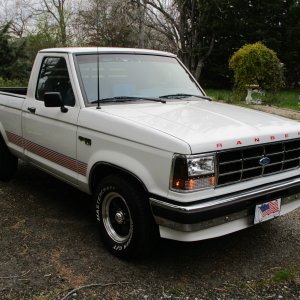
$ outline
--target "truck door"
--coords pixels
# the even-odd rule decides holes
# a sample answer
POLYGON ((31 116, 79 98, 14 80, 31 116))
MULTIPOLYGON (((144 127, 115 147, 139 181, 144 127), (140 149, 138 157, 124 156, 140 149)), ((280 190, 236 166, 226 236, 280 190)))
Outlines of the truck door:
POLYGON ((50 54, 40 58, 40 65, 41 67, 36 77, 35 90, 30 93, 25 101, 22 109, 23 127, 24 151, 25 157, 33 164, 45 170, 74 184, 77 184, 77 176, 76 143, 77 121, 79 113, 79 105, 75 98, 72 79, 70 75, 70 66, 67 54, 50 54), (59 107, 45 107, 43 99, 46 92, 60 92, 63 102, 68 111, 63 110, 59 107))

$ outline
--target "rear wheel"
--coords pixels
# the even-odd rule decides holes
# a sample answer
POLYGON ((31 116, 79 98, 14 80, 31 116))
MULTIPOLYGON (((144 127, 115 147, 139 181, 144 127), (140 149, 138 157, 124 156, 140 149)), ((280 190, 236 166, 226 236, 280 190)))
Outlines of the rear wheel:
POLYGON ((18 160, 17 158, 10 153, 2 137, 0 135, 0 180, 7 181, 13 178, 17 170, 18 160))
POLYGON ((108 250, 118 257, 127 258, 142 256, 146 255, 152 248, 156 241, 158 236, 157 227, 152 217, 149 202, 143 190, 137 186, 132 181, 118 175, 114 175, 106 178, 99 184, 96 190, 95 197, 96 218, 98 223, 103 241, 108 250))

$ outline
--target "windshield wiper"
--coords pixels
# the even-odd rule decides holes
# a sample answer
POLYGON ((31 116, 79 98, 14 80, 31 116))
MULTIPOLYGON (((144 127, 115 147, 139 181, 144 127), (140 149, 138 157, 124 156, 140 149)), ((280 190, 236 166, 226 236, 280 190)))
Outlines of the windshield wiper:
POLYGON ((169 94, 161 96, 158 98, 175 99, 180 99, 190 97, 195 97, 211 101, 213 100, 209 97, 205 96, 197 95, 182 93, 177 93, 175 94, 169 94))
MULTIPOLYGON (((115 97, 103 98, 99 100, 101 102, 99 103, 108 102, 123 102, 139 100, 143 100, 157 102, 164 103, 165 105, 166 101, 165 100, 158 98, 150 98, 142 97, 124 96, 117 96, 115 97)), ((89 102, 92 104, 98 103, 98 100, 93 100, 95 101, 89 102)))

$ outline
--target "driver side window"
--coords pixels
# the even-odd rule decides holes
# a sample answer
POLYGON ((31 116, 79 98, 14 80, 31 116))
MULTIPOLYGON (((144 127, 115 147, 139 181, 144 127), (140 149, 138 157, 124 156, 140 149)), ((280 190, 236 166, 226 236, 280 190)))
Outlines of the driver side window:
POLYGON ((42 63, 37 86, 36 95, 36 99, 43 101, 44 94, 48 92, 60 92, 65 106, 75 106, 75 99, 67 67, 65 59, 61 57, 45 57, 42 63))

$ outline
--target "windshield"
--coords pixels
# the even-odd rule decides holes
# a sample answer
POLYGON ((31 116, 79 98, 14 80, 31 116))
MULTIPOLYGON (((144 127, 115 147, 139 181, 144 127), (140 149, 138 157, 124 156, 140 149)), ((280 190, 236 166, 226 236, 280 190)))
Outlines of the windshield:
POLYGON ((97 76, 99 79, 99 88, 100 100, 112 100, 121 97, 135 97, 137 101, 140 98, 158 98, 162 96, 182 94, 200 96, 204 95, 196 83, 192 80, 187 72, 176 59, 177 58, 151 55, 131 54, 100 54, 97 60, 97 54, 81 54, 76 56, 79 73, 82 83, 83 94, 88 103, 95 103, 98 99, 98 95, 97 76), (97 69, 97 61, 99 61, 99 66, 97 69), (98 73, 99 68, 99 77, 98 73))

